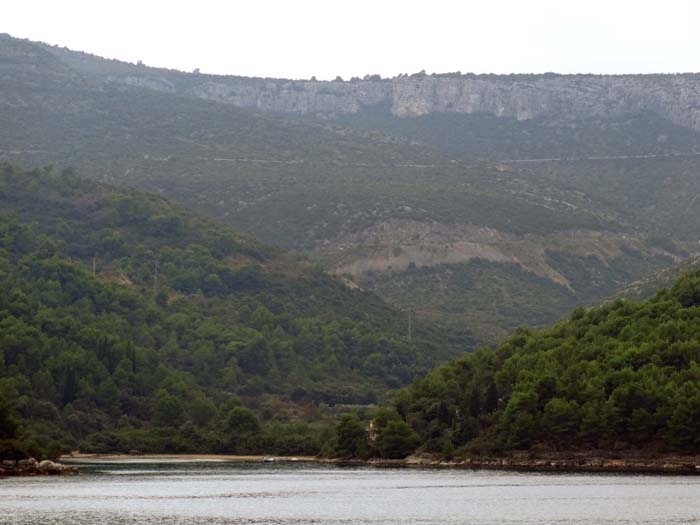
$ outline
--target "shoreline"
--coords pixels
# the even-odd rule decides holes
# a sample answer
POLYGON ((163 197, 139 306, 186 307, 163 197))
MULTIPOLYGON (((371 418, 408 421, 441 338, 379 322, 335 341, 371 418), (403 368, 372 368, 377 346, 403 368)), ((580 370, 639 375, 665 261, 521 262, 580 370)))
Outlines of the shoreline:
POLYGON ((411 457, 401 460, 372 459, 368 460, 350 460, 336 459, 319 461, 342 466, 370 466, 381 468, 438 469, 491 470, 539 473, 560 473, 564 474, 583 473, 686 475, 700 475, 700 459, 675 457, 659 458, 628 458, 624 459, 603 457, 564 459, 554 457, 548 458, 526 459, 508 457, 500 458, 490 458, 444 459, 425 457, 411 457))
POLYGON ((59 459, 64 462, 83 462, 120 461, 129 460, 135 462, 158 461, 169 462, 167 461, 194 462, 198 461, 225 462, 299 462, 314 463, 320 460, 312 456, 287 456, 265 455, 239 455, 217 454, 104 454, 98 453, 94 454, 76 453, 66 455, 62 455, 59 459))
POLYGON ((617 457, 602 455, 576 456, 524 457, 514 456, 495 458, 470 458, 446 459, 428 455, 411 456, 396 460, 375 458, 366 460, 359 459, 321 458, 309 456, 239 455, 211 454, 144 454, 140 455, 118 454, 75 454, 62 456, 59 461, 76 463, 123 462, 207 462, 311 463, 328 466, 427 469, 446 468, 472 470, 495 470, 529 472, 648 474, 687 475, 700 475, 700 456, 617 457))

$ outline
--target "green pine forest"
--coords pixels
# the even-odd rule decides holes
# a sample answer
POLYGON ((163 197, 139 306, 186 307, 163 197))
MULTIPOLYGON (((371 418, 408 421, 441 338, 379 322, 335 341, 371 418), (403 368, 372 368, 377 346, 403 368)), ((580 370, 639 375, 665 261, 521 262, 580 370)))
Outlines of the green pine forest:
POLYGON ((0 169, 0 455, 52 457, 76 448, 88 452, 303 454, 350 458, 401 458, 418 451, 443 456, 494 456, 518 450, 636 450, 648 453, 698 453, 700 446, 700 271, 688 270, 671 286, 642 301, 619 299, 598 308, 578 308, 554 326, 538 330, 520 328, 499 346, 466 353, 472 342, 439 326, 418 322, 409 339, 405 316, 371 295, 331 277, 309 261, 266 246, 151 194, 116 189, 78 176, 71 170, 39 169, 27 172, 5 163, 0 169))
POLYGON ((329 439, 335 414, 345 406, 374 404, 388 401, 387 393, 462 351, 462 342, 443 331, 418 323, 407 339, 405 315, 386 306, 380 299, 339 282, 304 260, 263 245, 150 194, 119 190, 78 177, 70 170, 55 172, 50 168, 28 172, 6 165, 0 167, 0 392, 7 421, 20 421, 18 426, 3 423, 3 438, 16 453, 42 456, 78 448, 82 451, 208 452, 316 454, 329 439))
POLYGON ((495 350, 484 349, 471 353, 437 369, 397 394, 393 406, 402 421, 407 422, 422 450, 443 455, 495 455, 515 450, 565 451, 580 450, 633 450, 651 453, 698 453, 700 447, 700 271, 694 270, 683 275, 670 287, 641 302, 618 300, 602 307, 587 309, 577 308, 565 319, 549 328, 535 331, 521 328, 495 350))

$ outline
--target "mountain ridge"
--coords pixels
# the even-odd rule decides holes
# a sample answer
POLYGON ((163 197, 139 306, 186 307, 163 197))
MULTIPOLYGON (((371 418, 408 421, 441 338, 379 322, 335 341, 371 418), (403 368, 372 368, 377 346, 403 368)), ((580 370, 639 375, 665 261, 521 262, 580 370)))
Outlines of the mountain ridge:
MULTIPOLYGON (((389 103, 391 114, 401 117, 413 117, 436 113, 491 114, 500 117, 512 117, 518 120, 530 120, 567 112, 577 116, 607 116, 652 111, 679 125, 700 131, 700 73, 625 75, 559 74, 554 73, 505 75, 445 73, 428 75, 423 72, 383 79, 376 74, 350 80, 298 80, 189 73, 137 65, 127 69, 123 67, 102 74, 107 81, 128 84, 270 112, 321 115, 354 114, 365 108, 389 103)), ((77 68, 91 71, 88 63, 106 59, 44 44, 44 49, 77 68)))

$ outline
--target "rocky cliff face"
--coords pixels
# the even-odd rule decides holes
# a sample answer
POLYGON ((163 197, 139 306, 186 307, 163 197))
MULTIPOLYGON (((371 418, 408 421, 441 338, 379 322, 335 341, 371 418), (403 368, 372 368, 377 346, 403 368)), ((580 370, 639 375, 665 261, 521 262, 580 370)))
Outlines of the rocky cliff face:
POLYGON ((522 120, 542 117, 587 116, 603 116, 646 111, 656 112, 678 124, 698 128, 700 124, 700 77, 671 76, 667 77, 624 76, 620 77, 586 76, 563 76, 551 78, 543 77, 529 80, 477 79, 426 78, 419 80, 394 80, 392 111, 399 116, 412 116, 438 112, 485 113, 522 120))
POLYGON ((678 125, 700 130, 700 75, 638 76, 531 76, 514 80, 507 77, 478 76, 458 77, 427 76, 418 78, 404 77, 382 80, 328 81, 310 81, 224 77, 183 74, 188 76, 187 83, 176 82, 147 70, 137 75, 110 75, 109 81, 158 89, 264 111, 316 115, 349 114, 359 112, 362 108, 380 105, 387 106, 396 117, 413 117, 438 112, 444 113, 487 114, 521 120, 543 118, 560 119, 617 116, 652 111, 678 125))
POLYGON ((363 79, 327 81, 272 79, 206 75, 153 68, 111 60, 62 48, 15 39, 7 35, 0 35, 0 57, 4 61, 16 62, 18 50, 24 52, 34 46, 42 61, 49 53, 65 66, 92 78, 231 104, 240 107, 272 112, 324 116, 351 114, 376 106, 387 107, 396 117, 412 117, 436 113, 487 114, 521 120, 544 118, 562 119, 615 117, 644 112, 652 112, 678 125, 700 130, 700 74, 603 76, 599 75, 457 75, 405 75, 390 79, 367 77, 363 79))

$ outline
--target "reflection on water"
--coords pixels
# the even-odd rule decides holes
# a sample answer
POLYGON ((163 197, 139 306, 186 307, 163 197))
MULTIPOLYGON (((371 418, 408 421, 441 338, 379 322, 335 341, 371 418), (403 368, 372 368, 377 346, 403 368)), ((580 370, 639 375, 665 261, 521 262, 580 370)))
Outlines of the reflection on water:
POLYGON ((84 464, 81 476, 52 478, 21 478, 0 480, 0 524, 26 525, 159 524, 191 525, 258 524, 509 524, 681 524, 700 523, 700 477, 535 474, 458 470, 344 469, 308 464, 263 464, 216 462, 181 462, 154 463, 143 460, 130 460, 121 462, 84 464))

